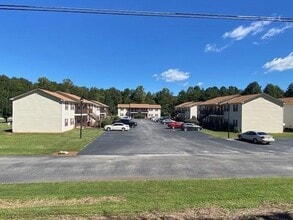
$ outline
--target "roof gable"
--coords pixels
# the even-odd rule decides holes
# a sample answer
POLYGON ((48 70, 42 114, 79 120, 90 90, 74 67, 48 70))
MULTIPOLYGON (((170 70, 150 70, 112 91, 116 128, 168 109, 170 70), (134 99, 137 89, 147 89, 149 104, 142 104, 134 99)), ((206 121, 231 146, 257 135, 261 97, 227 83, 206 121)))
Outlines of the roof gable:
POLYGON ((58 94, 58 93, 42 89, 35 89, 25 93, 24 93, 18 96, 11 98, 12 101, 14 101, 36 93, 40 95, 44 96, 53 100, 60 102, 66 101, 70 102, 74 102, 76 101, 68 97, 61 95, 63 94, 58 94))
POLYGON ((238 97, 235 98, 228 101, 227 100, 227 104, 244 104, 254 100, 261 97, 280 106, 283 106, 283 102, 278 99, 275 98, 267 94, 263 93, 259 94, 256 94, 246 95, 238 97))

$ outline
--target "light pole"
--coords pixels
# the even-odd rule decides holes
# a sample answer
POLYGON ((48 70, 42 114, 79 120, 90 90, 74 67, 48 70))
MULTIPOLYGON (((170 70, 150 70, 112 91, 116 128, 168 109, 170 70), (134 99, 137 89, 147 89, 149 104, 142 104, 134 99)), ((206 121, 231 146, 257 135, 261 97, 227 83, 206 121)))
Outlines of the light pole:
POLYGON ((230 139, 230 106, 229 103, 227 108, 228 110, 228 139, 230 139))
POLYGON ((82 121, 83 107, 83 101, 84 101, 82 97, 80 99, 80 109, 81 107, 80 112, 80 138, 82 138, 82 125, 83 125, 82 121))

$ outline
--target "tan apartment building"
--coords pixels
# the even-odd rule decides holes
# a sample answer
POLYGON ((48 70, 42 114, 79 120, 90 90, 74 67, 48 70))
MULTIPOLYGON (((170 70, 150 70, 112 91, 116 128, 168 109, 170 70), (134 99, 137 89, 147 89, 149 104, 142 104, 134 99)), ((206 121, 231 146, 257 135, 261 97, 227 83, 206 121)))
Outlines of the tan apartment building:
POLYGON ((190 101, 192 102, 187 102, 180 104, 176 106, 175 105, 175 110, 177 114, 183 114, 185 119, 191 119, 193 117, 197 118, 199 113, 199 105, 203 102, 194 102, 190 101))
POLYGON ((293 97, 288 97, 286 98, 279 99, 284 103, 284 128, 288 129, 293 130, 293 97))
POLYGON ((250 130, 256 130, 265 131, 271 133, 283 133, 283 102, 270 96, 266 94, 254 94, 252 95, 244 95, 246 96, 237 95, 218 97, 214 99, 209 100, 200 104, 200 113, 199 120, 204 124, 212 128, 219 129, 224 127, 230 124, 230 127, 236 131, 243 132, 250 130))
POLYGON ((118 116, 120 117, 124 117, 129 116, 133 118, 140 117, 146 118, 155 117, 161 117, 161 107, 160 105, 150 104, 138 104, 132 103, 130 104, 118 104, 118 116))
POLYGON ((12 131, 18 133, 25 133, 29 132, 38 133, 56 133, 68 131, 81 125, 86 126, 93 126, 100 120, 100 114, 98 110, 98 106, 92 102, 77 96, 68 93, 60 92, 56 92, 40 89, 36 89, 18 96, 11 99, 13 108, 13 114, 12 131))

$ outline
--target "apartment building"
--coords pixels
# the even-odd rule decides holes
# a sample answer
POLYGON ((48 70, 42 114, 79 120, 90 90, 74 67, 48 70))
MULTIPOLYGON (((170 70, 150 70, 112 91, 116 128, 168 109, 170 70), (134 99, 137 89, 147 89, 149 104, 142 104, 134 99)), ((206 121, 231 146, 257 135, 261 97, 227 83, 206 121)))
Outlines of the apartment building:
POLYGON ((124 117, 129 116, 133 118, 141 117, 145 118, 156 117, 161 117, 161 107, 160 105, 148 104, 136 104, 132 103, 130 104, 118 104, 118 116, 120 117, 124 117))
POLYGON ((63 92, 54 92, 42 89, 36 89, 20 95, 11 99, 13 108, 13 117, 12 130, 16 133, 25 133, 29 132, 38 133, 56 133, 68 131, 81 125, 86 126, 95 126, 100 121, 101 117, 100 108, 102 107, 96 103, 75 95, 63 92))

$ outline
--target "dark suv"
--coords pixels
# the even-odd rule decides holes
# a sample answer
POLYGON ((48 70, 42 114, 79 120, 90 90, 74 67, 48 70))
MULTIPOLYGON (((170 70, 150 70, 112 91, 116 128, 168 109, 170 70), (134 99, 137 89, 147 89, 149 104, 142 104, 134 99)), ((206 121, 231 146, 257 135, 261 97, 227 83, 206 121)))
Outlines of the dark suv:
POLYGON ((137 125, 137 123, 131 120, 127 119, 121 119, 115 122, 120 122, 125 124, 128 125, 130 126, 128 127, 136 127, 137 125))

